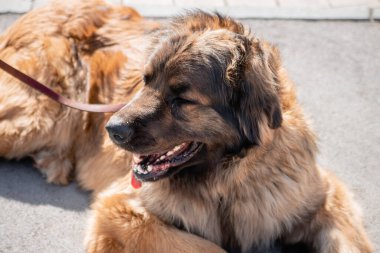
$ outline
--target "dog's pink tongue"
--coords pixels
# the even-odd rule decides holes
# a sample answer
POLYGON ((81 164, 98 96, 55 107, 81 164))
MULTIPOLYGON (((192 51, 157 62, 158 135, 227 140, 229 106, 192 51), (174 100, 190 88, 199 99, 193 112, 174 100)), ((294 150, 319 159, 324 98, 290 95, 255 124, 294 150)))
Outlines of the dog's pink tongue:
POLYGON ((142 182, 136 179, 135 175, 132 173, 131 180, 131 184, 133 188, 138 189, 142 186, 142 182))

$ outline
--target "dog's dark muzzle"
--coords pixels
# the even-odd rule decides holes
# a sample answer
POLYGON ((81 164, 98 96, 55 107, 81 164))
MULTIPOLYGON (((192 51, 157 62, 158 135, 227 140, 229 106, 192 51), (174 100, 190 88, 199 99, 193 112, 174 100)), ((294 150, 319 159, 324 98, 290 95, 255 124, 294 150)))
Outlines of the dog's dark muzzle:
POLYGON ((136 146, 135 139, 138 144, 143 144, 145 139, 150 135, 147 131, 146 126, 150 124, 154 119, 159 117, 159 113, 161 104, 156 93, 149 89, 143 88, 127 105, 113 115, 105 126, 108 132, 110 137, 114 143, 124 148, 132 147, 136 146))

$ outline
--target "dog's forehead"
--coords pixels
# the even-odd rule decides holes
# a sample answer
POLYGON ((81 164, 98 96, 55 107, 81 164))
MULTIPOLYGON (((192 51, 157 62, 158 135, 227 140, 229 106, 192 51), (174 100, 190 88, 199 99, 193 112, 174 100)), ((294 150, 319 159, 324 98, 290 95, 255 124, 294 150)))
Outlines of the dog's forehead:
POLYGON ((196 76, 189 77, 185 74, 203 74, 215 66, 216 60, 220 60, 220 57, 226 58, 230 47, 233 47, 232 33, 223 29, 217 29, 219 30, 205 31, 196 34, 182 33, 169 36, 158 43, 155 46, 151 51, 144 68, 144 79, 147 83, 159 78, 162 77, 173 79, 173 77, 186 78, 196 78, 196 76))
POLYGON ((182 34, 177 34, 162 38, 156 42, 153 48, 149 51, 149 55, 147 59, 146 64, 144 68, 144 76, 153 78, 157 73, 161 73, 171 66, 171 64, 180 58, 184 59, 185 55, 184 56, 185 51, 191 47, 192 41, 189 34, 184 33, 182 34))

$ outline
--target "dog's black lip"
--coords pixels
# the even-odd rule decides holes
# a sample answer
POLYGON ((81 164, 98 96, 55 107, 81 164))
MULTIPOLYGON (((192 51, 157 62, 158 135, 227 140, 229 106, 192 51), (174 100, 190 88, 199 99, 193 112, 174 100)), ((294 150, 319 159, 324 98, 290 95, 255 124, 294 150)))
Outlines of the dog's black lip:
POLYGON ((142 182, 151 182, 159 180, 173 175, 176 174, 185 168, 190 166, 195 163, 193 163, 194 158, 196 158, 198 153, 204 148, 205 144, 203 143, 197 143, 198 145, 194 151, 193 150, 193 154, 190 159, 183 163, 178 165, 178 166, 169 167, 168 169, 163 170, 156 173, 143 174, 139 174, 134 171, 133 172, 135 178, 142 182))

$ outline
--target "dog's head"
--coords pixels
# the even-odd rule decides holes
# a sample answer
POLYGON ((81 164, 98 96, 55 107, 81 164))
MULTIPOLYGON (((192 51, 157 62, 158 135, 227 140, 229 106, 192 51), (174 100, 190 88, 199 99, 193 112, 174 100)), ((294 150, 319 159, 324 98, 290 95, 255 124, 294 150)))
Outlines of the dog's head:
POLYGON ((279 63, 277 51, 268 44, 260 42, 254 38, 238 23, 230 19, 198 12, 176 20, 167 31, 164 31, 155 39, 144 69, 144 86, 125 107, 113 115, 107 125, 107 129, 113 141, 118 145, 134 153, 134 172, 136 177, 143 181, 156 180, 191 167, 206 167, 221 160, 228 155, 238 153, 243 148, 260 144, 260 126, 265 122, 266 127, 273 129, 280 127, 282 117, 278 93, 277 74, 279 63))

